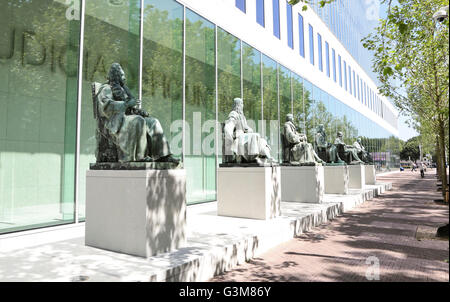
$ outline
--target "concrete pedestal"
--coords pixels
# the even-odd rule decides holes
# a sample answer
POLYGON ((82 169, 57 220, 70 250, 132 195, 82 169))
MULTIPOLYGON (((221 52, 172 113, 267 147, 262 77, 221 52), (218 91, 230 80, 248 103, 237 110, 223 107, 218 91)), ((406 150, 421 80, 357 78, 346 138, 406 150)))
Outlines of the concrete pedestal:
POLYGON ((322 203, 324 192, 324 166, 281 166, 281 201, 292 202, 317 203, 322 203))
POLYGON ((238 167, 222 168, 218 168, 218 185, 217 189, 218 211, 218 215, 245 218, 265 220, 273 218, 280 215, 281 189, 281 176, 280 167, 264 167, 244 168, 238 167))
POLYGON ((348 194, 349 184, 349 175, 348 166, 324 166, 324 180, 325 194, 348 194))
POLYGON ((149 257, 161 253, 172 251, 184 245, 186 240, 186 173, 184 169, 175 169, 171 170, 138 170, 134 171, 126 170, 87 170, 86 189, 86 209, 85 244, 94 247, 144 257, 149 257))
POLYGON ((365 166, 363 165, 350 165, 348 166, 349 170, 349 189, 356 189, 363 190, 365 187, 365 166))
POLYGON ((376 183, 376 173, 375 166, 373 165, 366 165, 365 168, 365 184, 368 185, 375 185, 376 183))

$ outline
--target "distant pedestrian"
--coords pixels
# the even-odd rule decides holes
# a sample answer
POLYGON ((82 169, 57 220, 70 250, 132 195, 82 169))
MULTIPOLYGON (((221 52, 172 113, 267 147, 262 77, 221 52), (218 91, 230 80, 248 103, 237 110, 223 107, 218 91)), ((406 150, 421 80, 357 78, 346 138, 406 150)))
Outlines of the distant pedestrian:
POLYGON ((412 164, 412 168, 411 172, 415 172, 417 168, 416 164, 414 163, 412 164))

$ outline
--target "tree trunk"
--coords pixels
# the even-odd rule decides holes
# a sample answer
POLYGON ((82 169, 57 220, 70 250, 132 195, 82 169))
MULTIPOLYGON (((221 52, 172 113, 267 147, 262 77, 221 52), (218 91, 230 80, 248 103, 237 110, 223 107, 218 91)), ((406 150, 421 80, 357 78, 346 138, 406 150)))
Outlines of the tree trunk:
POLYGON ((444 121, 441 119, 439 119, 439 131, 440 151, 440 160, 442 164, 441 167, 442 167, 441 171, 442 189, 443 198, 445 202, 449 202, 448 201, 446 197, 447 185, 447 178, 446 159, 445 140, 445 136, 444 121))
POLYGON ((441 158, 440 152, 439 141, 439 136, 440 135, 436 134, 436 143, 435 147, 436 153, 436 174, 439 181, 441 178, 441 162, 440 158, 441 158))

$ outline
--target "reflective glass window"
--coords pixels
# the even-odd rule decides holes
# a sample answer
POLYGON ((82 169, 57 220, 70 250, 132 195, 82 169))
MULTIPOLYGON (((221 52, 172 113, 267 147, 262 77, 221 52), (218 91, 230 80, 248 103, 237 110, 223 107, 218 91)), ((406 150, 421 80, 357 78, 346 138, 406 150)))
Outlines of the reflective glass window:
POLYGON ((300 14, 298 14, 299 33, 299 51, 301 56, 304 57, 305 57, 305 49, 304 30, 304 25, 303 16, 300 14))
POLYGON ((338 62, 339 78, 339 84, 342 88, 343 83, 342 74, 342 66, 341 57, 342 56, 338 55, 338 62))
MULTIPOLYGON (((62 2, 47 0, 30 0, 28 1, 2 1, 0 13, 0 233, 74 222, 76 126, 80 23, 77 19, 69 20, 66 16, 67 6, 62 2)), ((74 7, 78 12, 80 7, 74 7)))
POLYGON ((216 199, 216 167, 215 144, 216 95, 215 88, 215 26, 207 20, 190 10, 186 8, 186 43, 185 47, 186 51, 185 64, 186 73, 185 82, 185 151, 185 166, 187 174, 187 199, 189 203, 202 202, 216 199))
POLYGON ((273 8, 273 33, 279 40, 280 38, 280 13, 279 0, 272 0, 273 4, 272 6, 273 8))
POLYGON ((331 77, 330 66, 330 60, 329 43, 327 42, 325 42, 325 53, 326 59, 325 57, 326 63, 326 72, 328 77, 331 77))
POLYGON ((244 107, 244 113, 246 117, 248 125, 255 131, 263 135, 262 126, 262 115, 261 74, 261 52, 242 42, 242 73, 243 97, 245 106, 244 107))
POLYGON ((246 13, 246 0, 235 0, 235 4, 237 8, 239 8, 242 12, 246 13))
POLYGON ((257 23, 264 27, 265 27, 265 10, 264 1, 266 0, 256 0, 256 19, 257 23))
POLYGON ((277 62, 264 55, 263 56, 263 125, 264 135, 271 148, 272 155, 275 159, 279 160, 279 127, 278 104, 278 85, 277 62))
POLYGON ((314 59, 314 32, 313 28, 309 23, 309 46, 310 58, 310 62, 313 66, 315 64, 314 59))
POLYGON ((336 63, 336 56, 335 51, 336 50, 332 49, 332 56, 333 72, 333 76, 334 82, 337 82, 337 78, 336 63))
POLYGON ((288 46, 293 49, 294 48, 293 35, 293 22, 292 5, 286 3, 287 17, 287 30, 288 46))
POLYGON ((322 36, 319 34, 317 34, 318 42, 318 60, 319 70, 322 71, 323 71, 323 62, 322 45, 322 36))
POLYGON ((140 1, 136 0, 124 1, 121 6, 105 5, 103 0, 86 1, 84 44, 83 79, 82 88, 81 123, 78 183, 79 219, 85 219, 85 188, 86 172, 89 168, 89 164, 95 162, 96 138, 96 121, 93 114, 92 91, 92 82, 105 83, 107 79, 107 74, 112 63, 120 63, 126 74, 126 84, 134 96, 138 98, 139 84, 139 65, 140 37, 139 33, 140 23, 140 1))

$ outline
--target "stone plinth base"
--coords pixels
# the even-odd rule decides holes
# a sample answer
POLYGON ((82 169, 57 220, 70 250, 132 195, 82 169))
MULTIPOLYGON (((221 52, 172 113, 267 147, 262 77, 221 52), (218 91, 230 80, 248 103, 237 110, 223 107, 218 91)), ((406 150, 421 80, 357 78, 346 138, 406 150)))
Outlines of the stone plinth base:
POLYGON ((234 167, 232 168, 218 168, 218 185, 217 189, 218 211, 218 215, 245 218, 265 220, 273 218, 280 215, 281 189, 281 174, 279 166, 273 167, 241 168, 234 167))
POLYGON ((363 165, 350 165, 349 167, 348 165, 349 171, 349 189, 356 189, 363 190, 365 186, 365 166, 363 165))
POLYGON ((318 203, 322 203, 324 192, 324 166, 281 166, 281 197, 282 201, 291 202, 318 203))
POLYGON ((365 184, 368 185, 375 185, 376 183, 376 173, 375 166, 373 165, 365 165, 365 184))
POLYGON ((86 189, 86 210, 85 241, 86 245, 112 251, 145 257, 149 257, 161 253, 172 251, 184 245, 186 240, 186 173, 184 169, 175 170, 136 170, 132 171, 118 170, 87 170, 86 189))
POLYGON ((324 166, 324 180, 325 194, 348 194, 349 184, 349 173, 348 166, 344 165, 345 166, 324 166))

